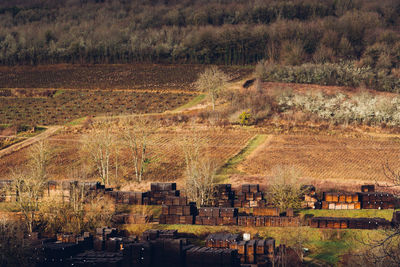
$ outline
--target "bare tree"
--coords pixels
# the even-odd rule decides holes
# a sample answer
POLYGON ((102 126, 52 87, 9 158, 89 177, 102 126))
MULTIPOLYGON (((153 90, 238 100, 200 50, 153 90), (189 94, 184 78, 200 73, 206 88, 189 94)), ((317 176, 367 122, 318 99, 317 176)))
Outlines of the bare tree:
POLYGON ((304 193, 304 190, 301 185, 299 172, 292 166, 279 166, 273 170, 273 176, 270 182, 269 189, 271 200, 274 205, 282 210, 286 210, 288 208, 298 209, 301 208, 301 198, 304 193))
POLYGON ((133 118, 129 118, 122 121, 121 126, 121 130, 123 145, 129 149, 131 158, 135 171, 135 177, 137 182, 141 182, 144 174, 148 165, 157 157, 155 156, 151 157, 148 149, 148 145, 153 141, 151 137, 157 130, 159 126, 156 122, 150 120, 142 116, 138 116, 133 118))
POLYGON ((111 157, 113 152, 113 148, 115 144, 115 137, 111 130, 112 128, 110 122, 99 122, 95 124, 94 123, 91 132, 87 134, 82 137, 83 146, 82 149, 88 154, 90 159, 96 167, 97 171, 102 183, 108 185, 110 180, 111 157))
POLYGON ((34 229, 36 217, 34 216, 39 208, 40 199, 43 195, 44 190, 48 182, 46 169, 50 158, 50 152, 48 144, 43 141, 33 145, 29 151, 29 168, 26 170, 12 170, 12 175, 13 181, 9 190, 12 192, 16 192, 16 205, 23 215, 27 226, 27 230, 31 233, 34 229))
POLYGON ((229 79, 227 75, 221 71, 215 66, 214 66, 207 68, 204 72, 199 75, 198 79, 195 84, 198 89, 207 93, 211 100, 213 110, 215 110, 215 104, 216 100, 220 95, 226 84, 229 79))
POLYGON ((115 210, 115 206, 113 201, 105 195, 101 194, 88 194, 82 185, 76 184, 78 185, 73 185, 70 191, 70 201, 66 202, 57 196, 50 197, 44 200, 39 212, 40 218, 45 231, 51 234, 54 234, 58 232, 79 234, 84 231, 91 231, 103 225, 108 225, 115 210))
POLYGON ((184 154, 186 169, 186 193, 189 199, 195 202, 199 206, 207 206, 212 204, 215 187, 215 179, 216 167, 211 159, 201 154, 201 149, 205 142, 199 134, 193 133, 193 134, 185 136, 181 142, 181 146, 184 154))
POLYGON ((395 187, 400 186, 400 170, 396 170, 390 166, 389 162, 387 160, 382 166, 382 168, 384 176, 384 184, 379 182, 380 181, 375 180, 376 185, 380 187, 395 187))

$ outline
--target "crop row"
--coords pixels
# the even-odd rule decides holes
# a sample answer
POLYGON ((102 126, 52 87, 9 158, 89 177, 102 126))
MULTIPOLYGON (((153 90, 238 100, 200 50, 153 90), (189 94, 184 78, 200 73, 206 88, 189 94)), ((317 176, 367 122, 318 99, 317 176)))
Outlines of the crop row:
POLYGON ((47 125, 58 124, 62 124, 74 119, 86 116, 97 115, 115 115, 129 113, 163 112, 170 109, 173 109, 189 101, 194 96, 190 94, 156 93, 145 92, 141 93, 126 91, 112 91, 66 90, 58 96, 51 98, 31 98, 27 97, 19 98, 0 98, 0 123, 9 124, 47 125))

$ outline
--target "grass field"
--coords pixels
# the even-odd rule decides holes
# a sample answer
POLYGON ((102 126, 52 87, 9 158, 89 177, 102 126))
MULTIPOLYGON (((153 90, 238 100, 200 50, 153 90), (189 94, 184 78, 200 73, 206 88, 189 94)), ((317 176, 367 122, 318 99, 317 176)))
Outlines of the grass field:
POLYGON ((391 137, 387 138, 383 137, 362 136, 358 137, 346 137, 338 135, 333 136, 327 135, 298 134, 296 135, 274 135, 267 144, 253 153, 242 162, 239 168, 250 175, 262 175, 267 176, 271 175, 274 168, 279 165, 292 165, 299 169, 303 176, 309 180, 322 181, 326 180, 341 181, 346 181, 350 182, 354 180, 369 182, 383 179, 382 165, 387 161, 394 168, 400 168, 400 139, 391 137))

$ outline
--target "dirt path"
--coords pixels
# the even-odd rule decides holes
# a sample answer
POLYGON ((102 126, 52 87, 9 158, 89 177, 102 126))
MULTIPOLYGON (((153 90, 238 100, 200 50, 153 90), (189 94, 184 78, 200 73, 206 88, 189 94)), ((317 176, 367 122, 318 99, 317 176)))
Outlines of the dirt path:
POLYGON ((29 146, 37 142, 48 138, 54 134, 62 127, 60 126, 49 126, 45 131, 31 138, 29 138, 23 141, 10 146, 2 150, 0 150, 0 158, 13 153, 24 148, 29 146))

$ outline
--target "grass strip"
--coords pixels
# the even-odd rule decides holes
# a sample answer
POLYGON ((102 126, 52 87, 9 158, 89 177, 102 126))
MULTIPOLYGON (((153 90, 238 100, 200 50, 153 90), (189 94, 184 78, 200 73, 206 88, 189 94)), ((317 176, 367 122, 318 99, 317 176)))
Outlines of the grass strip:
POLYGON ((221 182, 226 180, 230 174, 241 173, 236 169, 239 164, 248 156, 259 146, 265 142, 268 136, 269 135, 262 134, 258 134, 251 139, 244 148, 235 155, 228 160, 217 172, 217 181, 221 182))
POLYGON ((315 217, 338 217, 361 218, 375 218, 373 217, 383 218, 390 221, 392 218, 394 210, 392 209, 387 209, 383 210, 373 209, 350 210, 322 210, 324 209, 318 210, 320 209, 313 210, 309 209, 311 210, 304 210, 300 211, 300 215, 306 216, 307 215, 312 215, 315 217))
POLYGON ((172 111, 173 112, 179 112, 186 109, 190 108, 198 104, 205 99, 206 95, 205 94, 202 94, 198 95, 194 98, 185 104, 179 107, 172 111))

